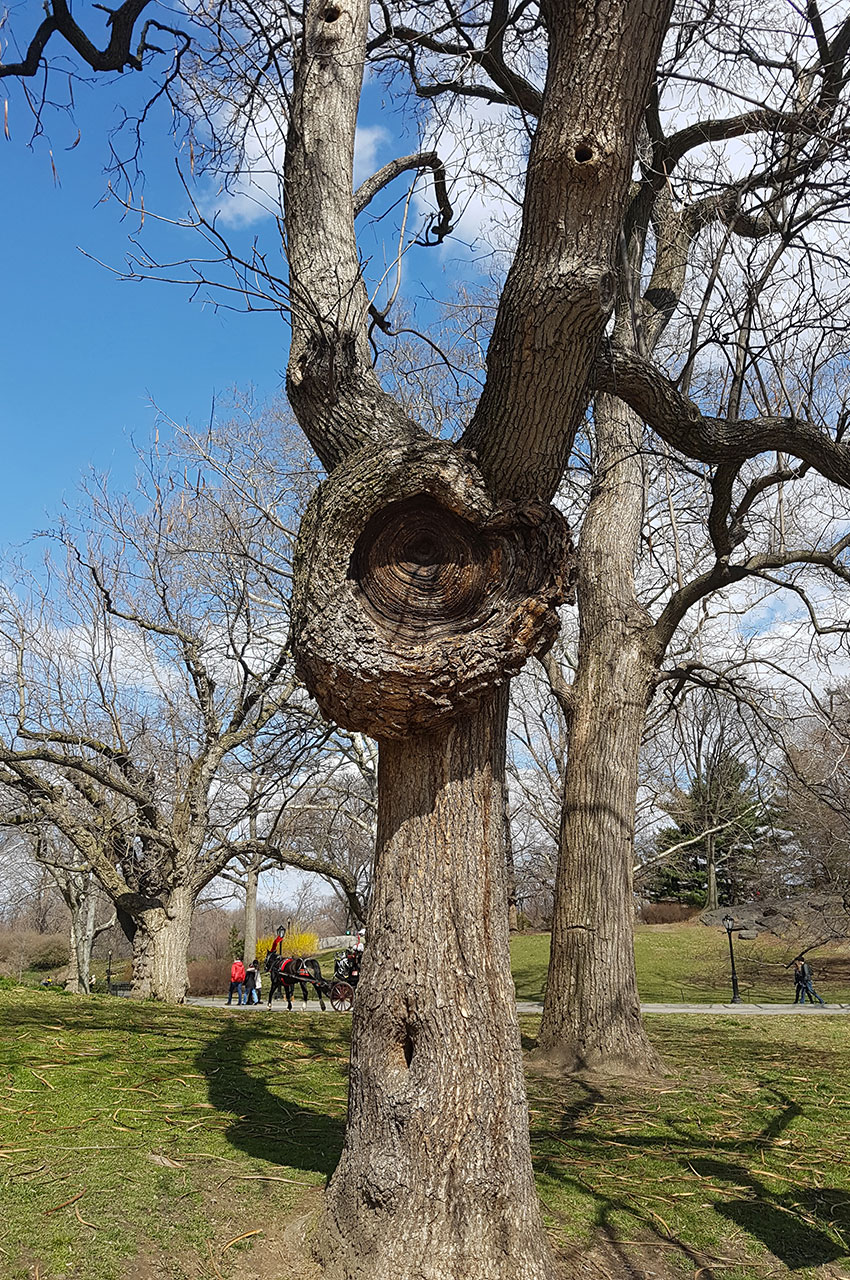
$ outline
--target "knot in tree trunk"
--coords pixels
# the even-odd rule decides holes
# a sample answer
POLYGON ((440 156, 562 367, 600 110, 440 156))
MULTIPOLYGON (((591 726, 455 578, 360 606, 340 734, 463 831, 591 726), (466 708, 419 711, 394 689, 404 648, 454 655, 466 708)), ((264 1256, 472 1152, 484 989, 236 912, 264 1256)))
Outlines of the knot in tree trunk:
POLYGON ((571 593, 574 561, 573 547, 564 517, 547 503, 495 503, 468 454, 452 445, 429 439, 381 447, 370 445, 350 457, 322 486, 307 509, 296 548, 293 635, 296 669, 326 715, 342 725, 383 739, 430 731, 474 707, 483 696, 513 676, 530 656, 548 649, 559 628, 557 608, 571 593))

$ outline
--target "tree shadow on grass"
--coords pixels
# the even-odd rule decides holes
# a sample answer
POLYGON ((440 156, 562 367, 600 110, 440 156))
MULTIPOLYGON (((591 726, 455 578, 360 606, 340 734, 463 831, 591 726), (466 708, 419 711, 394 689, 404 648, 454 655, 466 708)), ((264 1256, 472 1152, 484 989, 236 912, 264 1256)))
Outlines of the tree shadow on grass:
POLYGON ((155 1086, 158 1081, 180 1076, 186 1062, 192 1060, 206 1081, 208 1099, 219 1112, 233 1116, 224 1132, 231 1144, 257 1159, 328 1176, 337 1164, 345 1131, 341 1103, 322 1103, 323 1096, 345 1094, 347 1063, 340 1063, 340 1026, 300 1016, 291 1042, 278 1016, 267 1021, 260 1013, 237 1016, 102 997, 43 997, 40 992, 33 998, 0 1004, 0 1043, 4 1044, 9 1065, 30 1066, 48 1053, 55 1060, 64 1050, 55 1043, 64 1033, 87 1052, 66 1057, 65 1063, 89 1082, 97 1073, 123 1067, 135 1056, 140 1082, 155 1086), (144 1037, 144 1047, 134 1037, 144 1037))
MULTIPOLYGON (((330 1176, 339 1160, 344 1136, 344 1117, 324 1111, 319 1097, 313 1107, 307 1102, 312 1085, 306 1062, 328 1056, 328 1041, 321 1031, 300 1023, 297 1038, 298 1057, 288 1060, 286 1047, 274 1052, 282 1043, 279 1025, 232 1020, 197 1054, 196 1067, 206 1076, 209 1101, 221 1112, 235 1115, 224 1134, 232 1144, 256 1159, 330 1176)), ((344 1072, 335 1060, 329 1067, 332 1083, 345 1087, 344 1072)))
MULTIPOLYGON (((545 1130, 570 1148, 561 1156, 551 1148, 537 1152, 535 1162, 538 1174, 556 1195, 558 1189, 595 1200, 595 1229, 624 1277, 644 1277, 642 1265, 625 1245, 651 1240, 680 1252, 695 1266, 704 1268, 703 1280, 711 1277, 711 1261, 670 1229, 661 1216, 627 1196, 608 1194, 583 1175, 585 1165, 594 1170, 604 1167, 611 1147, 652 1157, 654 1151, 678 1162, 684 1176, 695 1173, 705 1194, 714 1195, 713 1210, 758 1241, 790 1270, 819 1266, 847 1258, 848 1250, 840 1241, 850 1233, 850 1194, 845 1188, 789 1185, 777 1190, 760 1177, 755 1160, 746 1163, 746 1155, 762 1155, 803 1115, 803 1109, 779 1089, 772 1089, 780 1109, 752 1138, 733 1137, 725 1141, 695 1132, 675 1119, 668 1119, 666 1133, 598 1134, 576 1127, 605 1097, 585 1081, 572 1081, 581 1092, 545 1130), (638 1241, 622 1241, 623 1218, 633 1221, 638 1241)), ((569 1229, 572 1213, 561 1213, 549 1195, 549 1212, 569 1229)), ((541 1147, 546 1146, 546 1135, 541 1132, 541 1147)))

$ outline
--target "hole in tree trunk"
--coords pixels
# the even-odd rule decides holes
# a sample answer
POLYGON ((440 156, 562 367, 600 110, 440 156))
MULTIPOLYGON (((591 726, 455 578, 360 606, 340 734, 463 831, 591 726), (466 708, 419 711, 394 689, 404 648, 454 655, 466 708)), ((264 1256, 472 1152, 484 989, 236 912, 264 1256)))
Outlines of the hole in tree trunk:
POLYGON ((576 161, 580 163, 586 163, 593 159, 593 150, 587 143, 576 146, 574 153, 576 161))
POLYGON ((414 1040, 409 1030, 405 1036, 403 1047, 403 1051, 406 1064, 409 1070, 412 1061, 414 1050, 414 1040))
POLYGON ((341 12, 340 8, 334 5, 331 5, 326 8, 323 14, 324 20, 329 23, 332 23, 339 19, 341 12))

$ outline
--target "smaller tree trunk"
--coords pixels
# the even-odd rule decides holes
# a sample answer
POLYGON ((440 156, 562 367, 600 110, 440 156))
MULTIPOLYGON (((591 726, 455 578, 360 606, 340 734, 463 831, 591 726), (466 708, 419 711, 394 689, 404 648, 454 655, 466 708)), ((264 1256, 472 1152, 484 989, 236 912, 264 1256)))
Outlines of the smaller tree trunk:
POLYGON ((70 943, 70 951, 68 973, 64 986, 66 991, 73 993, 85 993, 86 988, 81 988, 80 981, 81 970, 78 949, 78 922, 72 909, 69 929, 70 943))
POLYGON ((78 978, 78 990, 82 993, 89 994, 91 981, 91 957, 94 939, 96 900, 91 879, 89 878, 86 892, 83 897, 80 907, 80 915, 83 927, 77 931, 76 951, 78 978))
POLYGON ((591 1070, 598 1073, 644 1075, 661 1068, 643 1027, 636 978, 633 941, 633 886, 634 832, 639 754, 654 663, 649 637, 650 620, 636 599, 633 567, 643 514, 643 475, 640 454, 642 423, 628 409, 606 396, 596 402, 597 475, 579 546, 579 654, 570 720, 549 971, 539 1041, 539 1053, 566 1071, 591 1070))
POLYGON ((70 943, 69 969, 65 984, 65 991, 81 994, 88 994, 90 989, 91 954, 95 933, 96 896, 92 874, 84 871, 61 872, 57 870, 53 876, 70 913, 69 937, 70 943))
POLYGON ((717 880, 716 852, 715 837, 714 833, 709 833, 706 838, 707 884, 706 909, 715 911, 719 904, 717 880))
POLYGON ((507 873, 508 914, 508 925, 511 933, 516 932, 519 926, 518 916, 516 874, 514 861, 508 787, 506 781, 504 789, 505 850, 507 873))
POLYGON ((134 916, 132 994, 134 998, 159 1000, 169 1003, 183 1003, 188 986, 188 947, 194 903, 194 893, 190 887, 182 886, 173 890, 163 905, 139 911, 134 916))
POLYGON ((257 903, 259 874, 257 862, 253 860, 246 869, 244 928, 244 960, 246 964, 250 964, 257 954, 257 903))

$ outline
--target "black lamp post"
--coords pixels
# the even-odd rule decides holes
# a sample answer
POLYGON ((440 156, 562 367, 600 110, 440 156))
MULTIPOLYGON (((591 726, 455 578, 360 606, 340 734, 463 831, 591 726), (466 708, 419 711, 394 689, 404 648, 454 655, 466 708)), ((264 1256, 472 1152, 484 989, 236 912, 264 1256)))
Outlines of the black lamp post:
POLYGON ((733 993, 731 1003, 743 1003, 741 998, 739 992, 732 939, 732 932, 735 926, 735 919, 730 915, 726 915, 723 919, 723 924, 727 932, 729 945, 731 968, 732 991, 733 993))

